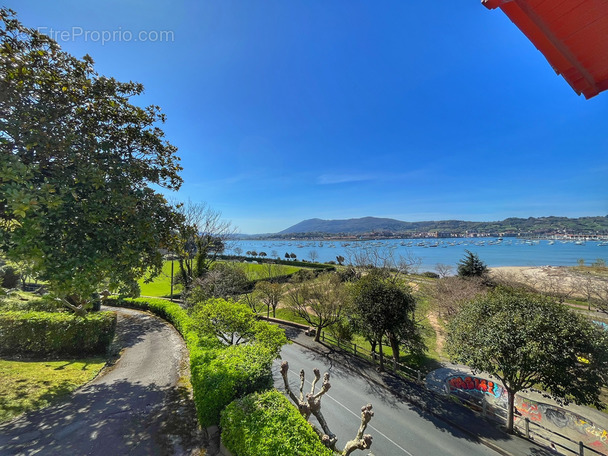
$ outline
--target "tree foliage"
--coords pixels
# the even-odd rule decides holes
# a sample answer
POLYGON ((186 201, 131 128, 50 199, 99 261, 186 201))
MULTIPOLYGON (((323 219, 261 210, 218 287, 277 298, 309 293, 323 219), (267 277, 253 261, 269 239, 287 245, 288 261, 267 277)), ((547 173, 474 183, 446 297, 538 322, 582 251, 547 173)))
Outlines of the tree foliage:
POLYGON ((236 345, 257 342, 278 356, 281 348, 287 341, 284 330, 278 327, 256 319, 255 314, 247 305, 221 299, 212 299, 198 304, 191 310, 191 315, 194 321, 194 328, 201 335, 213 334, 226 345, 236 345))
POLYGON ((393 351, 394 360, 399 361, 400 346, 405 346, 410 352, 420 353, 424 348, 419 328, 414 319, 416 300, 409 289, 399 283, 394 281, 381 270, 377 270, 362 277, 354 286, 352 290, 352 318, 357 331, 369 340, 373 347, 379 345, 380 363, 380 370, 384 369, 383 339, 387 338, 393 351))
POLYGON ((172 241, 171 229, 180 223, 180 218, 162 196, 149 186, 154 185, 173 190, 181 185, 176 148, 167 142, 157 124, 165 121, 158 106, 139 107, 130 103, 130 99, 143 93, 143 85, 133 82, 123 83, 96 73, 89 55, 80 60, 61 50, 56 42, 17 21, 14 12, 3 8, 0 12, 0 248, 10 259, 29 262, 32 267, 69 306, 76 310, 103 284, 116 288, 130 289, 137 278, 149 270, 157 274, 162 266, 162 257, 158 249, 172 241))
POLYGON ((212 298, 233 299, 237 299, 241 294, 245 292, 249 284, 249 280, 244 270, 230 263, 224 263, 220 262, 213 265, 207 274, 194 280, 190 289, 185 291, 182 295, 182 299, 185 298, 188 306, 196 303, 205 301, 212 298))
POLYGON ((464 258, 459 262, 458 267, 458 276, 463 277, 480 277, 487 273, 487 268, 486 264, 479 259, 478 255, 468 250, 465 250, 466 254, 464 258))
POLYGON ((514 395, 518 392, 537 385, 557 399, 601 407, 599 396, 601 387, 608 384, 608 334, 579 315, 572 312, 562 305, 538 296, 508 289, 500 288, 490 293, 466 304, 448 326, 447 350, 454 361, 465 364, 476 370, 487 372, 499 378, 506 388, 509 398, 508 429, 512 432, 514 395))

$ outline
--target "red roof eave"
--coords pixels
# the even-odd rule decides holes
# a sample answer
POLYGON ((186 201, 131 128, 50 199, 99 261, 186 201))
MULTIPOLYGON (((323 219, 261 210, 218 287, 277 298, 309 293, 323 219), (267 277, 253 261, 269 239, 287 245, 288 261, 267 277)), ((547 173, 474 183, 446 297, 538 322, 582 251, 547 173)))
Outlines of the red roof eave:
MULTIPOLYGON (((608 39, 602 29, 608 22, 598 23, 596 15, 587 13, 584 18, 581 14, 583 0, 579 1, 579 8, 573 8, 565 14, 548 17, 547 9, 533 8, 534 1, 520 0, 482 0, 482 4, 489 9, 500 8, 510 19, 528 38, 545 57, 557 73, 562 75, 579 96, 581 92, 586 98, 591 98, 608 88, 608 80, 606 76, 608 69, 608 61, 606 57, 592 53, 598 49, 608 50, 608 39), (577 39, 590 43, 594 43, 592 48, 571 47, 566 44, 566 40, 573 41, 571 37, 578 33, 577 39), (580 25, 582 17, 588 21, 584 27, 580 25)), ((604 15, 599 17, 608 21, 608 9, 604 15)), ((604 8, 608 8, 608 3, 604 2, 604 8)), ((597 3, 593 6, 597 8, 597 3)))

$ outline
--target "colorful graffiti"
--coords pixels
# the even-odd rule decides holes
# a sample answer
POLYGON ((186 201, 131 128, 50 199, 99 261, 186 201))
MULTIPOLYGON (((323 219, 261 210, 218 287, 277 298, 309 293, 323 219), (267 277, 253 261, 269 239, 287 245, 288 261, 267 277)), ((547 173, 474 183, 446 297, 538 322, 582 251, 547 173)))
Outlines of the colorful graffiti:
POLYGON ((467 391, 478 392, 488 394, 498 398, 500 398, 505 392, 504 388, 498 384, 490 380, 469 376, 455 376, 447 379, 448 385, 452 388, 467 391))
POLYGON ((586 444, 591 445, 608 454, 608 431, 596 425, 587 419, 577 414, 563 408, 548 404, 534 401, 520 396, 516 396, 515 406, 517 410, 522 417, 526 417, 531 421, 536 422, 545 426, 556 429, 559 433, 568 433, 567 428, 575 431, 579 439, 584 440, 586 444))

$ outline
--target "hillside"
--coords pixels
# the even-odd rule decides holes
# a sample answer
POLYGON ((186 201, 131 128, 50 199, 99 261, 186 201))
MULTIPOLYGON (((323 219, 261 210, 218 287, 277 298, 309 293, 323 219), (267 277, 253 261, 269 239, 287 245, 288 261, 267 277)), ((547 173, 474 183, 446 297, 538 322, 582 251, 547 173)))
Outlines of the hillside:
POLYGON ((579 218, 553 217, 508 218, 502 221, 480 222, 452 220, 436 221, 407 222, 388 218, 369 217, 341 220, 324 220, 316 218, 303 221, 276 234, 277 236, 313 234, 348 235, 360 235, 374 233, 385 235, 398 234, 410 235, 425 233, 436 233, 456 235, 463 235, 467 233, 485 233, 511 235, 583 234, 592 235, 608 235, 608 217, 583 217, 579 218))

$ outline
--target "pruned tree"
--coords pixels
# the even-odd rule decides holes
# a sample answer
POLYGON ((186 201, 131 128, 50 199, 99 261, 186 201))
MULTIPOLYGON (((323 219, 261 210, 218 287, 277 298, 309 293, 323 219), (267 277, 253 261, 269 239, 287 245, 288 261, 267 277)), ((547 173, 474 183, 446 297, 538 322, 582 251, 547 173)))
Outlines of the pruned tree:
POLYGON ((31 272, 47 282, 50 289, 62 303, 80 315, 84 315, 94 293, 106 288, 131 293, 137 290, 137 280, 147 272, 156 275, 162 270, 163 256, 159 249, 172 247, 174 239, 173 230, 181 224, 181 217, 155 188, 177 190, 181 184, 179 160, 175 147, 167 142, 159 125, 166 119, 157 106, 139 107, 130 101, 143 93, 143 85, 132 82, 125 83, 97 74, 92 58, 87 55, 81 60, 62 50, 54 40, 22 25, 13 11, 2 8, 0 14, 0 248, 12 260, 32 264, 31 272))
POLYGON ((487 295, 480 297, 465 305, 448 326, 447 348, 453 361, 465 364, 477 371, 487 372, 500 379, 508 394, 508 407, 507 430, 513 433, 514 394, 526 389, 538 387, 558 401, 590 404, 600 408, 604 406, 599 398, 603 387, 608 383, 608 333, 562 305, 541 296, 500 288, 487 295))
POLYGON ((459 261, 457 270, 460 277, 480 277, 484 276, 487 272, 487 267, 485 263, 480 260, 478 255, 468 250, 465 250, 466 254, 464 258, 459 261))
POLYGON ((341 320, 348 303, 346 290, 344 285, 335 274, 322 274, 319 278, 314 281, 307 281, 293 287, 286 295, 287 307, 303 319, 316 330, 315 337, 315 341, 320 342, 321 331, 327 327, 341 320))
POLYGON ((321 377, 319 369, 314 369, 314 376, 310 393, 304 395, 304 390, 305 374, 304 370, 300 370, 300 376, 299 397, 291 390, 288 377, 289 365, 287 361, 283 361, 281 365, 281 374, 284 381, 284 385, 286 392, 297 407, 302 416, 308 421, 311 415, 315 417, 321 426, 321 430, 311 423, 310 424, 323 443, 334 452, 338 452, 343 456, 347 456, 358 450, 365 450, 370 448, 372 443, 372 436, 364 433, 374 414, 371 403, 361 408, 361 423, 354 439, 347 442, 343 450, 341 451, 337 449, 337 437, 331 431, 321 411, 321 400, 323 395, 327 393, 331 387, 329 380, 329 373, 324 373, 323 382, 320 391, 315 394, 316 386, 321 377))

